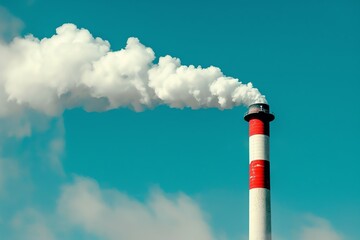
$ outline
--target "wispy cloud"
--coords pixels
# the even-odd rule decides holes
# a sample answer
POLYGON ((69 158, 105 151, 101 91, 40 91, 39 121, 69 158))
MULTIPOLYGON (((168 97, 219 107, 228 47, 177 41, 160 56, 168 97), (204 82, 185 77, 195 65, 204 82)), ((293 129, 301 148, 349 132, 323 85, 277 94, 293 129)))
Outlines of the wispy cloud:
POLYGON ((13 239, 41 240, 55 240, 55 236, 50 228, 47 224, 47 218, 43 214, 33 208, 29 208, 24 210, 17 213, 13 218, 11 222, 11 226, 14 231, 13 239))
POLYGON ((325 219, 311 214, 308 214, 304 216, 305 224, 302 226, 299 240, 318 240, 322 239, 331 240, 343 240, 345 239, 341 234, 336 231, 329 221, 325 219))
POLYGON ((5 7, 0 6, 0 41, 3 40, 8 41, 10 40, 19 34, 22 29, 24 25, 22 21, 9 12, 5 7))
MULTIPOLYGON (((11 240, 24 239, 41 239, 47 240, 64 239, 77 239, 81 236, 87 236, 83 239, 92 239, 113 240, 117 239, 132 240, 144 239, 149 240, 224 240, 228 239, 226 232, 219 233, 210 224, 206 214, 194 199, 183 193, 168 195, 158 188, 152 189, 147 199, 139 200, 128 194, 119 190, 102 188, 94 179, 76 176, 72 182, 62 185, 59 195, 56 201, 51 204, 57 207, 48 210, 38 209, 30 205, 22 210, 17 211, 11 218, 9 225, 12 231, 9 235, 11 240)), ((281 230, 273 233, 273 239, 320 240, 345 240, 345 236, 332 226, 329 220, 312 214, 301 215, 297 214, 296 219, 291 227, 291 231, 286 233, 281 230)), ((239 232, 235 239, 248 239, 247 233, 239 232)), ((5 223, 3 219, 0 225, 5 223)))
POLYGON ((53 128, 51 129, 53 133, 48 142, 48 146, 46 147, 44 151, 43 158, 50 167, 53 170, 62 176, 65 176, 65 172, 63 168, 62 161, 61 162, 65 149, 65 129, 64 125, 63 118, 59 118, 55 123, 53 128))
MULTIPOLYGON (((20 167, 17 162, 12 159, 4 158, 3 159, 0 155, 0 196, 5 193, 4 192, 8 181, 14 181, 14 179, 16 179, 20 177, 20 167)), ((1 153, 1 149, 0 151, 1 153)))
POLYGON ((95 181, 88 178, 76 177, 74 184, 64 186, 58 204, 58 211, 64 220, 74 226, 103 239, 112 240, 118 239, 135 240, 143 239, 152 240, 181 240, 185 239, 190 240, 211 240, 215 239, 211 230, 206 221, 202 212, 197 203, 185 194, 180 193, 173 197, 166 196, 161 190, 157 189, 151 191, 149 199, 144 202, 137 200, 126 194, 116 190, 107 190, 101 189, 95 181))

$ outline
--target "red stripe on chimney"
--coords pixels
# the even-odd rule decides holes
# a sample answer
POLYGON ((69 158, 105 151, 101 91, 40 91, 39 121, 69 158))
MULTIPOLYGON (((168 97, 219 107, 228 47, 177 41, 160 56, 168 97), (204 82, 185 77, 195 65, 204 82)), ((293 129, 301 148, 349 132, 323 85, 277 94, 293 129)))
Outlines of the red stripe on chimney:
POLYGON ((249 171, 249 187, 250 189, 257 188, 263 188, 270 189, 270 170, 269 161, 263 160, 254 160, 250 162, 249 171))
POLYGON ((249 136, 251 136, 257 134, 262 134, 270 136, 269 135, 269 123, 270 122, 266 121, 256 118, 249 120, 249 136))

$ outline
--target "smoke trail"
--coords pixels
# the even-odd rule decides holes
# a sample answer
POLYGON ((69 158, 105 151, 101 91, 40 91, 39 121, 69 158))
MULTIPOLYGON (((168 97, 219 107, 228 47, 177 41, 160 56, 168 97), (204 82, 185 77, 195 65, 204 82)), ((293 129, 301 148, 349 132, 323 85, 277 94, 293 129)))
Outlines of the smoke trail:
POLYGON ((193 109, 214 107, 221 109, 226 109, 241 105, 248 105, 254 102, 266 102, 265 98, 251 83, 243 84, 234 78, 224 76, 220 69, 212 66, 207 68, 181 65, 180 60, 170 56, 160 57, 158 63, 154 63, 155 55, 152 49, 141 44, 137 38, 129 38, 125 48, 118 51, 111 51, 109 42, 98 38, 94 38, 88 30, 78 28, 72 24, 65 24, 56 29, 56 34, 49 38, 38 39, 31 35, 21 38, 16 38, 10 43, 0 43, 0 118, 21 114, 25 111, 41 113, 51 117, 60 115, 66 109, 81 107, 88 111, 102 111, 122 107, 129 107, 137 111, 165 104, 171 107, 180 108, 189 107, 193 109))

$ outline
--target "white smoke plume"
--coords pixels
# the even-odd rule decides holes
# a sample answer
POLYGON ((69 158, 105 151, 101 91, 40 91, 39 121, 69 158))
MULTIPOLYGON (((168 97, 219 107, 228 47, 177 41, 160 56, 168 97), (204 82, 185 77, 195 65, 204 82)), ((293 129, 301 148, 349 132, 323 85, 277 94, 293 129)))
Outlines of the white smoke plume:
POLYGON ((122 107, 129 107, 138 111, 164 104, 176 108, 189 107, 193 109, 214 107, 221 109, 227 109, 239 105, 248 105, 255 102, 265 102, 265 98, 260 93, 251 83, 243 84, 234 78, 224 76, 220 69, 212 66, 207 68, 181 65, 180 60, 170 56, 160 57, 158 63, 154 63, 155 55, 152 49, 141 44, 137 38, 129 38, 125 48, 118 51, 111 51, 109 42, 98 38, 94 38, 88 30, 78 28, 73 24, 65 24, 56 29, 56 34, 49 38, 39 39, 31 35, 15 38, 9 43, 0 43, 0 118, 15 114, 20 114, 25 109, 41 113, 51 117, 60 115, 64 110, 76 107, 81 107, 88 111, 102 111, 122 107))

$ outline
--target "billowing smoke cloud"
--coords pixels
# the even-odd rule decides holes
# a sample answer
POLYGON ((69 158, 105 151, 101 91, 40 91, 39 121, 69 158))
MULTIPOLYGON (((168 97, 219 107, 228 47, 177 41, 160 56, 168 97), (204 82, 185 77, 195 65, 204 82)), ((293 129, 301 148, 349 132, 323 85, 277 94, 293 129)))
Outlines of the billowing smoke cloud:
POLYGON ((121 107, 129 107, 137 111, 165 104, 174 108, 180 108, 189 107, 193 109, 204 108, 212 108, 227 109, 240 105, 248 105, 255 102, 266 102, 265 98, 251 83, 243 84, 237 79, 224 76, 220 69, 212 66, 207 68, 181 65, 180 60, 170 56, 160 57, 158 63, 154 63, 155 55, 152 49, 144 46, 137 38, 129 38, 125 48, 118 51, 111 51, 109 42, 98 38, 94 38, 88 30, 78 28, 72 24, 65 24, 56 29, 56 34, 49 38, 39 39, 31 35, 21 38, 15 38, 11 43, 0 43, 0 119, 11 117, 18 120, 20 116, 31 114, 43 114, 50 117, 59 116, 64 110, 79 107, 83 108, 87 111, 104 111, 121 107))

